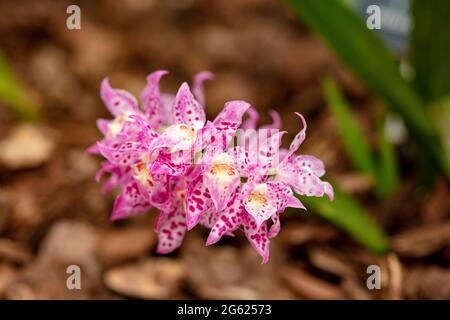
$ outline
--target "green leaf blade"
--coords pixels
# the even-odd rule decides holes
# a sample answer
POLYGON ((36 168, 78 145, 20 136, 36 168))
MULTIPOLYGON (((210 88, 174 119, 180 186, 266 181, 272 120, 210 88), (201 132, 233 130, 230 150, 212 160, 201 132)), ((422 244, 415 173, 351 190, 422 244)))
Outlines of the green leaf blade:
POLYGON ((356 169, 369 174, 374 178, 376 177, 375 167, 369 144, 365 138, 357 123, 352 116, 350 107, 341 93, 335 81, 330 78, 325 78, 322 82, 322 88, 327 104, 336 120, 341 137, 348 155, 356 169))
POLYGON ((386 254, 389 250, 389 242, 388 238, 383 231, 364 208, 355 200, 339 190, 335 190, 335 197, 333 203, 326 198, 310 197, 299 196, 300 200, 304 203, 306 207, 311 209, 322 217, 339 227, 353 237, 359 243, 375 253, 380 254, 386 254))

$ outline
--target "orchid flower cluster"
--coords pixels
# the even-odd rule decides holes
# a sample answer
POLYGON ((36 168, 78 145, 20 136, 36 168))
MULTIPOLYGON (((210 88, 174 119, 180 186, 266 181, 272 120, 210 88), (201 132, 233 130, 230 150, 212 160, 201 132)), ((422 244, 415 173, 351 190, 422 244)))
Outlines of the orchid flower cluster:
POLYGON ((212 122, 205 120, 203 82, 214 78, 210 72, 200 72, 194 77, 191 91, 187 83, 183 83, 175 95, 160 92, 159 81, 168 71, 156 71, 147 76, 147 83, 141 95, 141 104, 128 92, 112 88, 106 78, 101 85, 101 98, 113 116, 113 120, 97 119, 97 125, 104 138, 88 149, 90 153, 102 155, 106 159, 95 177, 98 182, 104 173, 109 174, 102 190, 106 192, 116 187, 122 188, 114 203, 111 219, 116 220, 138 215, 155 208, 160 211, 155 224, 158 241, 157 252, 163 254, 171 252, 180 246, 187 231, 199 224, 211 229, 205 245, 214 244, 224 236, 232 236, 241 226, 246 237, 262 258, 263 264, 269 260, 269 241, 280 232, 280 215, 288 207, 306 209, 294 194, 320 197, 326 195, 332 200, 333 190, 330 184, 320 179, 325 173, 323 162, 311 155, 295 155, 306 136, 306 123, 304 117, 297 113, 303 127, 291 143, 289 149, 281 149, 281 139, 286 132, 280 131, 281 121, 277 112, 271 111, 273 123, 257 129, 258 113, 245 101, 229 101, 212 122), (248 114, 247 120, 243 121, 244 114, 248 114))

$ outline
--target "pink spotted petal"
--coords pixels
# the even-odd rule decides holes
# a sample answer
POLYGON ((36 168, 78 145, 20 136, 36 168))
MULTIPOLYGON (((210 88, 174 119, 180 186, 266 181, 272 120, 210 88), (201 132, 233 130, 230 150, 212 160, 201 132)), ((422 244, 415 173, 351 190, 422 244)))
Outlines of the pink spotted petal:
POLYGON ((157 230, 158 240, 157 253, 162 254, 166 254, 171 252, 175 250, 180 247, 184 238, 186 232, 185 213, 182 205, 175 205, 170 211, 166 212, 161 212, 158 221, 157 230))
POLYGON ((160 79, 164 76, 168 74, 168 72, 164 70, 160 70, 150 74, 147 78, 147 84, 143 91, 141 95, 142 107, 150 125, 156 129, 160 127, 164 122, 163 105, 161 100, 159 84, 160 79))
POLYGON ((242 222, 242 217, 244 209, 242 202, 239 197, 239 192, 237 191, 227 205, 223 211, 216 213, 215 222, 212 226, 210 233, 206 242, 206 245, 210 245, 215 243, 219 241, 224 234, 230 234, 237 229, 238 229, 242 222))
MULTIPOLYGON (((281 142, 281 138, 287 131, 277 131, 276 133, 272 133, 268 137, 266 132, 261 131, 259 135, 258 140, 258 148, 256 157, 259 164, 264 173, 267 173, 269 169, 276 167, 280 162, 280 156, 279 149, 281 142)), ((252 162, 255 158, 255 155, 252 156, 252 162)))
POLYGON ((121 116, 125 112, 138 112, 138 105, 137 101, 134 96, 127 92, 123 90, 118 89, 114 89, 110 86, 108 78, 106 78, 102 81, 101 88, 101 96, 103 101, 110 112, 115 116, 121 116))
POLYGON ((254 190, 249 196, 245 198, 243 202, 246 211, 252 216, 255 221, 258 228, 267 220, 273 215, 277 212, 277 207, 272 202, 269 198, 266 190, 254 190))
POLYGON ((158 137, 152 141, 149 147, 149 153, 157 149, 165 148, 169 148, 173 150, 187 150, 192 148, 195 143, 196 138, 195 129, 184 124, 176 124, 169 127, 158 137))
POLYGON ((225 207, 228 202, 238 186, 240 185, 240 176, 238 171, 231 165, 227 163, 213 163, 204 174, 203 182, 208 189, 214 206, 217 211, 222 211, 225 207))
POLYGON ((166 125, 170 125, 174 124, 173 115, 172 110, 173 112, 173 105, 175 101, 175 95, 166 93, 161 93, 162 111, 162 112, 164 116, 164 124, 166 125))
POLYGON ((151 169, 152 174, 156 174, 174 176, 180 176, 186 174, 190 170, 192 166, 191 155, 190 151, 180 151, 173 153, 162 151, 157 158, 152 164, 151 169))
POLYGON ((192 90, 195 97, 199 102, 201 105, 205 105, 205 99, 203 85, 204 81, 210 80, 214 79, 214 75, 210 72, 206 71, 204 71, 197 73, 194 77, 192 90))
POLYGON ((268 232, 268 238, 271 239, 278 235, 279 231, 280 233, 281 226, 280 217, 280 213, 277 213, 272 216, 272 221, 273 223, 268 232))
POLYGON ((237 146, 231 149, 228 149, 228 153, 232 160, 233 167, 237 169, 242 177, 247 177, 254 174, 258 164, 251 159, 248 151, 246 151, 242 146, 237 146))
POLYGON ((293 161, 297 166, 302 167, 309 167, 316 176, 321 177, 325 174, 325 167, 323 162, 319 159, 311 155, 300 155, 295 157, 294 157, 293 161))
POLYGON ((146 193, 146 196, 152 206, 162 211, 168 211, 171 205, 170 184, 169 177, 165 175, 152 174, 143 186, 146 193))
POLYGON ((219 134, 224 134, 226 137, 225 149, 227 147, 233 138, 242 121, 242 118, 246 111, 250 108, 249 104, 243 101, 230 101, 225 104, 224 108, 221 112, 215 119, 213 123, 218 131, 219 134))
POLYGON ((204 110, 201 104, 196 100, 191 92, 187 83, 183 83, 180 88, 175 98, 173 106, 173 119, 175 124, 186 124, 192 127, 196 127, 199 123, 204 124, 206 119, 204 110))
POLYGON ((144 213, 150 210, 151 206, 143 194, 137 182, 133 181, 125 185, 124 189, 118 196, 114 204, 112 213, 111 220, 117 220, 126 218, 144 213))
POLYGON ((206 186, 203 182, 203 175, 200 175, 189 185, 186 200, 186 217, 187 227, 189 231, 196 225, 197 225, 201 218, 203 213, 209 209, 212 205, 211 197, 209 191, 206 186))
POLYGON ((211 140, 215 132, 215 128, 211 121, 207 121, 204 127, 199 130, 197 132, 193 148, 194 150, 194 154, 205 149, 211 142, 211 140))
POLYGON ((303 127, 301 131, 296 135, 291 143, 287 156, 288 157, 296 152, 305 139, 306 138, 306 134, 307 126, 306 121, 303 116, 299 113, 296 112, 295 114, 300 117, 303 127))
POLYGON ((262 264, 268 263, 269 257, 269 240, 267 228, 267 223, 262 224, 259 228, 256 228, 256 223, 251 220, 253 219, 247 219, 244 225, 244 232, 247 238, 253 247, 262 257, 262 264))
POLYGON ((327 182, 321 181, 319 177, 315 175, 313 171, 308 167, 304 167, 298 168, 297 166, 289 165, 284 165, 278 169, 278 172, 275 178, 279 181, 286 183, 292 186, 292 187, 296 193, 307 196, 313 196, 320 197, 326 194, 331 198, 333 197, 332 186, 327 182))
POLYGON ((108 146, 101 142, 97 143, 99 151, 105 158, 111 162, 116 165, 124 166, 128 166, 132 165, 141 159, 142 154, 146 151, 145 146, 140 143, 130 141, 123 143, 118 143, 113 147, 108 146))

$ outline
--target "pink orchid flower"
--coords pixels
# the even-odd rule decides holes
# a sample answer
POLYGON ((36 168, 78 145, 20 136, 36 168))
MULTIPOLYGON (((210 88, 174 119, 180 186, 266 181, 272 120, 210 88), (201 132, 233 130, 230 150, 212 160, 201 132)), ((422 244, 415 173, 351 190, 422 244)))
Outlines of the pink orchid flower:
POLYGON ((168 71, 156 71, 147 76, 147 84, 141 95, 141 106, 129 92, 112 88, 106 78, 101 84, 101 96, 106 106, 113 116, 113 120, 99 119, 96 124, 105 137, 89 149, 89 152, 102 155, 105 159, 96 177, 98 181, 104 173, 110 173, 102 189, 106 192, 116 187, 123 187, 114 204, 111 219, 116 220, 138 215, 155 208, 160 211, 154 228, 159 238, 157 252, 163 254, 171 252, 180 246, 187 231, 199 224, 211 229, 206 245, 218 242, 225 235, 230 236, 242 226, 246 237, 266 263, 269 258, 269 240, 280 232, 280 214, 288 207, 305 209, 302 203, 294 196, 294 192, 305 196, 324 196, 333 197, 333 190, 330 184, 319 179, 325 174, 323 162, 313 156, 294 154, 306 137, 306 122, 299 113, 304 128, 295 137, 288 150, 280 148, 282 137, 286 132, 280 131, 281 119, 276 111, 271 111, 272 124, 256 128, 259 114, 245 101, 229 101, 213 121, 205 120, 203 82, 214 78, 210 72, 201 72, 194 77, 192 93, 187 83, 183 83, 175 95, 160 92, 159 81, 168 71), (242 123, 245 112, 250 117, 242 123), (239 145, 232 145, 237 140, 239 145))

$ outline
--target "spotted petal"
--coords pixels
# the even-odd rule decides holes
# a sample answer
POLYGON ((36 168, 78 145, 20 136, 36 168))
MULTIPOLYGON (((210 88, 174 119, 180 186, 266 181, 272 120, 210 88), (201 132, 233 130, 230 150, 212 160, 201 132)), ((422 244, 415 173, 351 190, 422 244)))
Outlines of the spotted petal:
POLYGON ((240 182, 240 176, 238 171, 231 164, 230 158, 227 153, 221 153, 214 158, 213 161, 208 169, 204 174, 204 178, 203 180, 210 193, 212 201, 216 210, 221 211, 224 209, 240 182))
POLYGON ((267 228, 267 223, 263 223, 259 228, 250 216, 245 222, 244 227, 244 232, 247 238, 256 251, 262 256, 262 264, 268 263, 269 258, 269 240, 267 228))
POLYGON ((192 127, 200 127, 204 124, 206 119, 204 110, 201 104, 196 100, 191 92, 187 83, 183 83, 180 88, 175 98, 173 106, 173 119, 175 124, 186 124, 192 127))
POLYGON ((215 119, 213 123, 218 131, 219 134, 224 134, 226 137, 226 143, 225 147, 227 147, 233 138, 238 128, 241 124, 243 116, 250 106, 249 104, 243 101, 230 101, 225 104, 224 108, 221 112, 215 119))
POLYGON ((227 151, 227 152, 232 160, 233 167, 237 169, 242 177, 247 177, 254 174, 258 164, 252 161, 248 151, 246 151, 242 146, 237 146, 227 151))
POLYGON ((125 112, 138 112, 138 105, 137 101, 134 96, 126 91, 118 89, 114 89, 110 86, 108 78, 105 78, 101 85, 101 91, 100 91, 102 99, 109 111, 115 116, 121 116, 125 112))
POLYGON ((211 197, 209 191, 206 186, 203 182, 203 175, 200 175, 189 185, 186 200, 186 217, 187 227, 189 231, 199 222, 201 218, 203 213, 209 209, 212 205, 211 197))
POLYGON ((158 218, 158 222, 156 230, 158 236, 158 240, 157 253, 162 254, 166 254, 171 252, 178 248, 182 243, 186 232, 185 213, 182 205, 174 205, 169 212, 160 212, 160 217, 158 218))
POLYGON ((162 108, 163 108, 160 94, 159 81, 163 76, 168 74, 168 72, 164 70, 161 70, 154 72, 147 76, 147 84, 143 91, 141 95, 142 107, 150 125, 156 129, 159 128, 164 121, 164 116, 162 108))
POLYGON ((296 112, 295 114, 300 117, 303 127, 301 131, 297 133, 290 145, 289 150, 286 156, 288 158, 297 151, 301 144, 302 144, 306 137, 306 132, 307 126, 306 121, 304 118, 301 114, 296 112))
POLYGON ((211 228, 211 230, 207 240, 206 245, 210 245, 215 243, 221 239, 224 234, 228 234, 238 229, 242 222, 242 219, 244 208, 243 204, 240 198, 240 193, 238 190, 227 205, 223 211, 216 213, 216 217, 215 222, 211 228))
POLYGON ((141 214, 147 211, 152 207, 142 192, 140 187, 136 181, 132 181, 125 185, 123 190, 117 197, 114 204, 112 213, 111 220, 117 220, 122 219, 141 214))
POLYGON ((270 110, 269 113, 272 119, 272 124, 268 125, 261 126, 260 130, 261 129, 268 130, 278 130, 282 127, 282 123, 280 115, 277 111, 273 110, 270 110))
POLYGON ((206 71, 203 71, 198 73, 194 76, 193 83, 193 88, 192 90, 195 97, 199 102, 201 105, 205 105, 205 99, 203 87, 203 82, 207 80, 211 80, 214 79, 214 75, 210 72, 206 71))
POLYGON ((309 167, 316 176, 321 177, 325 174, 325 167, 323 162, 319 159, 311 155, 301 155, 294 157, 293 162, 296 165, 300 167, 309 167))
POLYGON ((307 196, 313 196, 320 197, 327 194, 331 200, 333 197, 333 190, 330 184, 326 182, 321 181, 319 177, 315 175, 312 169, 306 166, 304 167, 300 167, 287 163, 289 164, 284 164, 277 169, 277 173, 275 177, 276 180, 281 181, 288 184, 293 188, 296 193, 307 196))

